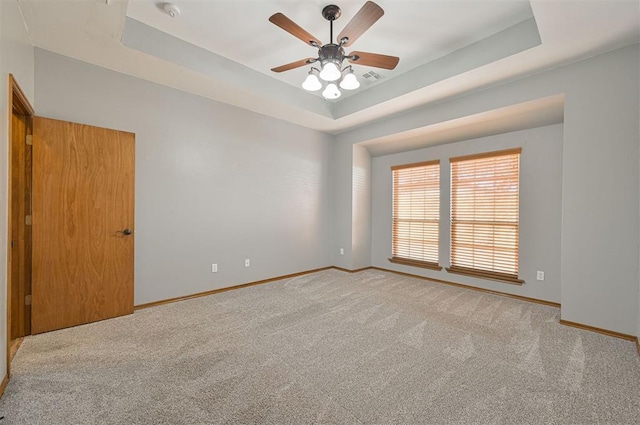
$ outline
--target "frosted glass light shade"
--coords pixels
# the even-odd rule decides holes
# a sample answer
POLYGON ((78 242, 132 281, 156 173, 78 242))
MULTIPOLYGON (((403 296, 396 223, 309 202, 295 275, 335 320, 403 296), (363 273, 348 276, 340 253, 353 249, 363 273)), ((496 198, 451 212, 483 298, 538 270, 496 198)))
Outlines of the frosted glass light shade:
POLYGON ((321 89, 322 88, 322 84, 316 75, 312 73, 309 73, 302 85, 303 88, 308 91, 316 91, 321 89))
POLYGON ((352 90, 356 89, 360 87, 360 84, 352 70, 350 72, 346 74, 346 75, 340 83, 340 87, 346 90, 352 90))
POLYGON ((325 99, 331 100, 339 98, 341 95, 341 93, 335 83, 329 83, 325 89, 322 93, 322 94, 325 99))
POLYGON ((329 82, 338 80, 341 76, 341 71, 335 63, 331 62, 327 62, 323 67, 320 73, 320 78, 324 80, 329 82))

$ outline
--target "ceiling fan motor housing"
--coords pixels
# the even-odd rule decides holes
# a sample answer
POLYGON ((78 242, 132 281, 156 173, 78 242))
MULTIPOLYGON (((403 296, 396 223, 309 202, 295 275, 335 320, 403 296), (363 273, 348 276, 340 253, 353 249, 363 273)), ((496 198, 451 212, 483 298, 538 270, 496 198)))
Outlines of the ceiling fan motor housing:
POLYGON ((340 67, 343 61, 345 56, 345 52, 343 48, 339 45, 331 43, 333 44, 327 44, 321 47, 318 52, 320 62, 322 66, 329 62, 333 62, 340 67))

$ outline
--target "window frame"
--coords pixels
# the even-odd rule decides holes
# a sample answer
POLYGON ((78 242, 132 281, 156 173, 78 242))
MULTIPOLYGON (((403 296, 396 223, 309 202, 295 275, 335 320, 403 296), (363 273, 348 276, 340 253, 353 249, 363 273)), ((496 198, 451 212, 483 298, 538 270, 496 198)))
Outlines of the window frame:
MULTIPOLYGON (((451 266, 446 268, 448 272, 504 282, 517 285, 521 285, 525 282, 519 276, 520 230, 520 171, 522 148, 510 149, 449 158, 450 166, 450 260, 451 266), (516 199, 517 205, 517 209, 515 225, 514 222, 493 220, 475 220, 481 222, 487 226, 511 226, 515 227, 515 242, 513 246, 515 247, 515 274, 480 268, 469 267, 465 265, 454 265, 454 250, 463 243, 454 243, 455 232, 454 231, 454 210, 455 195, 454 192, 457 186, 454 186, 454 163, 477 160, 517 155, 517 195, 516 199)), ((495 252, 495 239, 492 239, 492 245, 495 252)), ((473 222, 474 220, 458 220, 458 221, 473 222)), ((473 251, 476 244, 473 244, 470 249, 473 251)), ((512 214, 513 210, 509 208, 508 212, 512 214)), ((496 260, 493 256, 492 260, 496 260)))
MULTIPOLYGON (((436 270, 442 270, 442 266, 439 265, 440 255, 440 214, 441 202, 440 172, 441 174, 440 159, 408 164, 399 165, 391 167, 392 177, 392 255, 388 260, 393 263, 436 270), (396 180, 398 171, 413 168, 432 167, 437 165, 437 179, 436 186, 438 190, 437 198, 436 225, 436 233, 437 237, 436 246, 437 257, 435 262, 403 257, 394 255, 400 250, 397 245, 398 241, 396 238, 396 228, 398 221, 397 206, 398 192, 399 188, 396 180)), ((424 219, 424 221, 433 223, 433 219, 424 219)))

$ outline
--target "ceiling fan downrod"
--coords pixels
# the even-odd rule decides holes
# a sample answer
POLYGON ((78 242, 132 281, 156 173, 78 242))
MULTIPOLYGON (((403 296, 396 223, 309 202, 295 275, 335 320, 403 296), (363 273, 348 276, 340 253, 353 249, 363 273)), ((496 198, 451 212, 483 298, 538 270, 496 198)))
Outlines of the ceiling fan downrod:
POLYGON ((330 41, 329 45, 333 43, 333 21, 339 18, 341 14, 341 9, 336 5, 329 5, 324 7, 322 11, 322 16, 330 22, 330 41))

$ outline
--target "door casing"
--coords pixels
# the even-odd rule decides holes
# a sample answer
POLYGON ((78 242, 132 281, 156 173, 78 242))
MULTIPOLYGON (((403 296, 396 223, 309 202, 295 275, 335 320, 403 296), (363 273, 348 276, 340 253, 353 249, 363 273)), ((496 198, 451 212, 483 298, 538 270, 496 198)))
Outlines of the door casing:
POLYGON ((13 75, 9 73, 8 82, 9 107, 8 128, 8 163, 9 167, 8 180, 8 194, 7 265, 7 336, 6 347, 7 377, 10 377, 11 347, 11 340, 30 333, 30 306, 26 304, 25 299, 31 292, 31 282, 30 277, 31 271, 30 230, 25 221, 31 210, 30 200, 31 196, 27 183, 31 175, 30 148, 26 143, 27 136, 31 134, 31 125, 34 111, 27 98, 13 75), (24 150, 21 155, 16 155, 15 142, 24 141, 24 150), (14 189, 13 181, 18 178, 20 173, 24 183, 18 186, 18 194, 14 189), (14 118, 23 119, 24 125, 14 129, 14 118), (21 164, 15 164, 14 157, 20 157, 21 164), (14 208, 21 213, 14 214, 14 208), (17 240, 18 236, 21 240, 19 245, 17 240), (16 309, 16 302, 20 303, 16 309))

